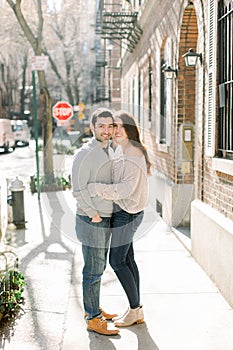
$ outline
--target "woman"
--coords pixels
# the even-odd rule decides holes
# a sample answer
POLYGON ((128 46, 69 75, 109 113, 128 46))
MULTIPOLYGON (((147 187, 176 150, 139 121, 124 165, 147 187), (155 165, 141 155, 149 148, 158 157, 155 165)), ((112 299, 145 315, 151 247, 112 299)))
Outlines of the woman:
POLYGON ((140 323, 144 322, 144 318, 143 309, 140 303, 139 276, 138 268, 134 258, 133 237, 143 218, 143 211, 147 204, 148 200, 148 181, 147 177, 150 173, 151 166, 146 149, 140 139, 140 134, 138 129, 132 116, 124 111, 119 111, 115 116, 115 121, 114 140, 116 144, 121 146, 122 154, 113 160, 113 184, 92 183, 88 185, 88 189, 92 197, 99 196, 114 201, 114 211, 112 217, 112 235, 109 262, 123 287, 129 302, 129 307, 123 315, 113 319, 116 327, 126 327, 136 323, 140 323))

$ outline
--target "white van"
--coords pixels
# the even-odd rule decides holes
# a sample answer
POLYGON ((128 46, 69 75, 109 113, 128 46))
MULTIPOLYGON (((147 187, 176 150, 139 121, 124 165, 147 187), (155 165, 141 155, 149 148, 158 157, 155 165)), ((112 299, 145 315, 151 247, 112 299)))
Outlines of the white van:
POLYGON ((15 145, 18 146, 29 145, 31 134, 26 120, 11 120, 11 124, 12 130, 14 134, 15 141, 15 145))
POLYGON ((15 148, 15 140, 13 132, 12 133, 11 123, 9 119, 6 119, 0 118, 0 148, 3 148, 6 153, 9 152, 10 149, 14 150, 15 148))

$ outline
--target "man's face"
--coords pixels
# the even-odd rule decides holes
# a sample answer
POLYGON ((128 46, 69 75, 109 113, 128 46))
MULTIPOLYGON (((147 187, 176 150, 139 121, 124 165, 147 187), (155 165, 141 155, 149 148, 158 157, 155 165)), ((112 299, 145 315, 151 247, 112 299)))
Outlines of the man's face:
POLYGON ((112 136, 113 132, 113 121, 111 117, 106 117, 108 118, 102 117, 98 117, 100 118, 97 118, 95 126, 92 126, 92 131, 94 134, 96 140, 102 142, 107 143, 105 142, 109 141, 112 136))

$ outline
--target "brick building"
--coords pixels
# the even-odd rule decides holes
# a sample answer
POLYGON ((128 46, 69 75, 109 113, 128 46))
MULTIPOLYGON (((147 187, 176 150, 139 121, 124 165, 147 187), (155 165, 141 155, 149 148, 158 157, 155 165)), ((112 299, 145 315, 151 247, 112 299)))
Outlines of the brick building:
POLYGON ((121 10, 114 11, 114 6, 110 18, 106 20, 106 7, 102 1, 102 20, 100 24, 102 39, 109 40, 112 35, 114 44, 120 46, 118 53, 118 66, 121 72, 121 107, 130 110, 137 119, 142 131, 144 142, 147 146, 155 167, 152 179, 151 196, 154 207, 171 227, 190 230, 192 254, 217 285, 230 304, 233 305, 233 133, 233 34, 233 0, 196 0, 192 1, 182 0, 169 1, 149 0, 135 0, 121 2, 121 10), (185 64, 186 53, 196 53, 196 64, 191 66, 185 64), (130 18, 128 35, 124 35, 126 18, 130 18), (120 38, 115 37, 116 27, 120 38), (168 78, 168 72, 173 77, 168 78))

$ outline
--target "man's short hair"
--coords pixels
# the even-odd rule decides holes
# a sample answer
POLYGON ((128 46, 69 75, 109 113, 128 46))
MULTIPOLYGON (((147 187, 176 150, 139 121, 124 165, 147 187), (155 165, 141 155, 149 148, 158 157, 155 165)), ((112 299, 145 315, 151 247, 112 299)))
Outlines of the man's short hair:
POLYGON ((91 124, 95 127, 95 125, 98 117, 99 118, 108 118, 108 117, 112 118, 112 121, 114 121, 113 114, 110 109, 104 108, 99 108, 93 112, 91 116, 91 121, 90 119, 91 124))

